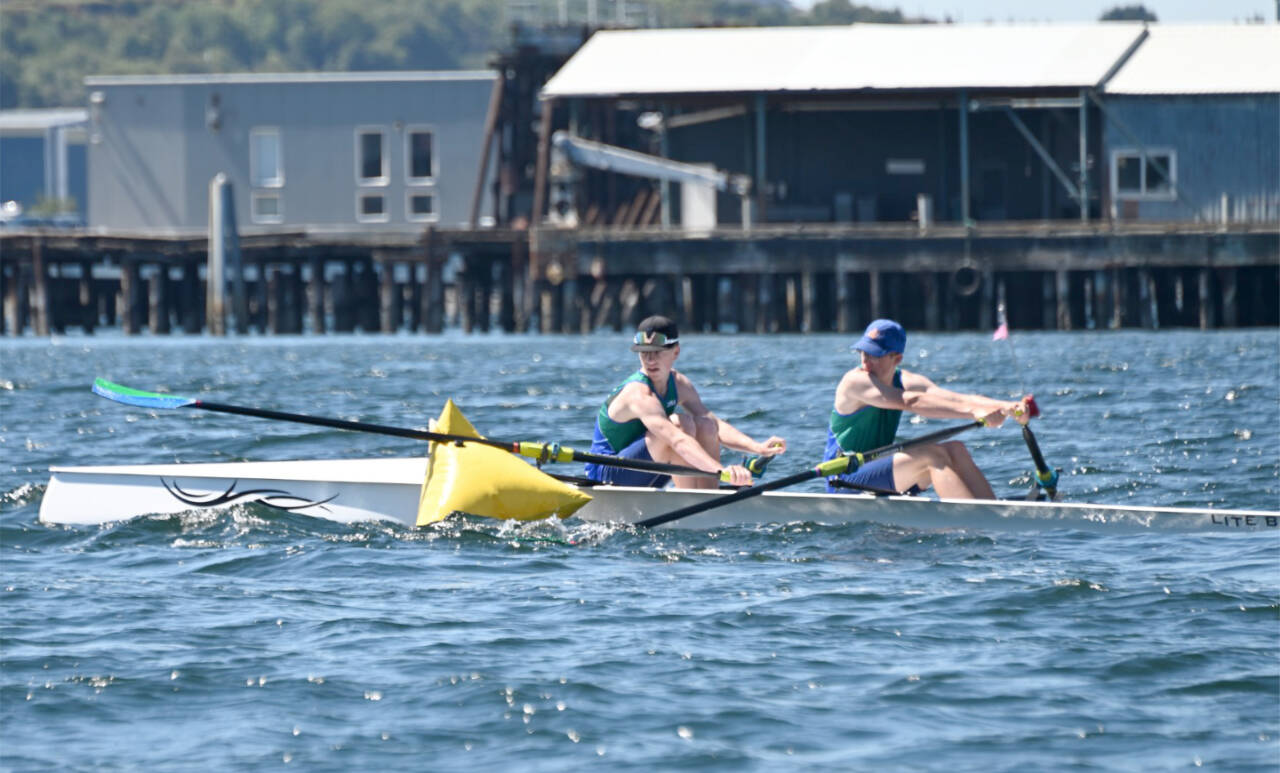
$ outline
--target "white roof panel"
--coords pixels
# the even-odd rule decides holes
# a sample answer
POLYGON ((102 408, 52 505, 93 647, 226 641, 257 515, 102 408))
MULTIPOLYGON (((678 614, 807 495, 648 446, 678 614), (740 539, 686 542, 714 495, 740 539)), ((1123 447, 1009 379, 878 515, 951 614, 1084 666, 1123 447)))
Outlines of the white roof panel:
POLYGON ((1096 85, 1141 35, 1141 25, 1109 22, 1104 24, 990 25, 902 25, 860 24, 838 27, 671 29, 597 32, 542 89, 545 97, 566 97, 725 92, 799 92, 925 89, 1083 87, 1096 85))
POLYGON ((243 84, 400 82, 487 80, 496 78, 496 71, 382 71, 259 73, 123 75, 96 75, 85 77, 85 86, 167 86, 243 84))
POLYGON ((1280 26, 1273 24, 1227 25, 1174 25, 1160 24, 1150 26, 1150 35, 1118 73, 1104 86, 1107 94, 1209 94, 1280 93, 1280 26))
POLYGON ((0 110, 0 132, 41 132, 52 128, 84 124, 87 120, 88 110, 81 108, 49 108, 45 109, 18 109, 0 110))

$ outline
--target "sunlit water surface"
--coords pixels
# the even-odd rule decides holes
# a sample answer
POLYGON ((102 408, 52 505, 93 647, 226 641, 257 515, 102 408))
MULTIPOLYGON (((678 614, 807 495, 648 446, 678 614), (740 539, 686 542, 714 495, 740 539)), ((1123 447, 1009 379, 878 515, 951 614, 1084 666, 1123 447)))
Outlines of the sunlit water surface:
MULTIPOLYGON (((421 428, 451 396, 486 434, 587 447, 598 401, 635 366, 619 337, 455 336, 228 340, 97 337, 0 342, 0 767, 7 770, 529 770, 1173 770, 1275 771, 1280 765, 1280 535, 1095 535, 1066 531, 1014 534, 797 523, 721 530, 639 532, 569 521, 518 526, 464 519, 421 530, 377 523, 348 526, 278 513, 255 504, 91 527, 44 526, 36 519, 49 465, 375 457, 422 453, 415 442, 209 413, 131 409, 91 395, 93 377, 212 400, 421 428)), ((980 334, 912 335, 905 364, 954 389, 1000 395, 1034 391, 1045 415, 1033 426, 1068 500, 1280 510, 1280 334, 1268 331, 1015 334, 1015 351, 980 334)), ((846 336, 686 336, 680 362, 714 410, 753 435, 785 434, 793 449, 768 475, 795 473, 819 458, 835 380, 853 362, 846 336)), ((1019 496, 1031 482, 1029 457, 1018 433, 1008 428, 963 436, 1001 495, 1019 496)), ((944 424, 903 425, 904 437, 944 424)))

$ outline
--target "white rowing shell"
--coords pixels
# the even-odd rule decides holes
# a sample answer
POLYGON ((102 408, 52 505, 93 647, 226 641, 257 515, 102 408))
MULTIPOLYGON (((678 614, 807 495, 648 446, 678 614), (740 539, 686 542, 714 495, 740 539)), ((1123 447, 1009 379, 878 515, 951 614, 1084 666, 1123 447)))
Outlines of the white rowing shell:
MULTIPOLYGON (((389 520, 412 526, 416 519, 419 495, 426 468, 426 458, 381 458, 369 459, 77 467, 54 467, 38 514, 42 522, 65 524, 103 524, 151 514, 167 514, 253 502, 283 511, 342 522, 389 520)), ((1280 535, 1280 512, 1013 501, 940 500, 923 497, 878 497, 860 494, 798 493, 778 490, 663 525, 703 529, 743 524, 801 522, 829 524, 872 522, 911 528, 1019 531, 1063 528, 1110 533, 1157 532, 1267 532, 1280 535)), ((632 523, 716 496, 721 492, 598 487, 589 490, 594 500, 574 516, 587 521, 632 523)))

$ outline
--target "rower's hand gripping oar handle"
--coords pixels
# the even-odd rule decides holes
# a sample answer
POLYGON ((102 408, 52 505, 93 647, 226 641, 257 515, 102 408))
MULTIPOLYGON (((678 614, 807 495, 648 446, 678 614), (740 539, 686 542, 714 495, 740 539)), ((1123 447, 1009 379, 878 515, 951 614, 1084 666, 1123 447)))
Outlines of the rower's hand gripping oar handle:
POLYGON ((916 445, 938 442, 975 427, 983 426, 982 422, 975 421, 970 423, 944 429, 915 438, 861 453, 840 456, 823 462, 808 470, 769 482, 743 489, 636 522, 635 526, 650 528, 775 490, 816 478, 839 475, 856 469, 870 460, 916 445))
POLYGON ((723 482, 727 483, 731 481, 729 470, 717 472, 708 472, 678 465, 582 452, 555 443, 547 444, 535 442, 521 441, 511 443, 504 446, 513 453, 536 460, 541 464, 548 462, 580 462, 630 468, 667 474, 717 477, 723 482))

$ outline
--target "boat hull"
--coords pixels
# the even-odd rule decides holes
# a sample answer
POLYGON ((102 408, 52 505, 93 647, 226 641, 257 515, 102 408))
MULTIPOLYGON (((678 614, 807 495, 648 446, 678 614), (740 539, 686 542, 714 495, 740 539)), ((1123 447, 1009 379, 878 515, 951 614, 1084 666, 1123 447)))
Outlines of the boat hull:
MULTIPOLYGON (((40 521, 63 524, 103 524, 143 515, 170 514, 253 502, 279 511, 343 522, 387 520, 413 526, 426 467, 425 458, 373 459, 149 465, 54 468, 40 508, 40 521)), ((832 524, 871 522, 908 528, 1019 531, 1071 529, 1109 533, 1160 532, 1268 532, 1280 535, 1280 512, 1138 507, 1045 502, 936 500, 923 497, 880 497, 858 494, 795 493, 778 490, 668 523, 664 527, 704 529, 746 524, 801 522, 832 524)), ((573 516, 584 521, 631 523, 723 494, 719 492, 598 487, 590 489, 593 500, 573 516)))

